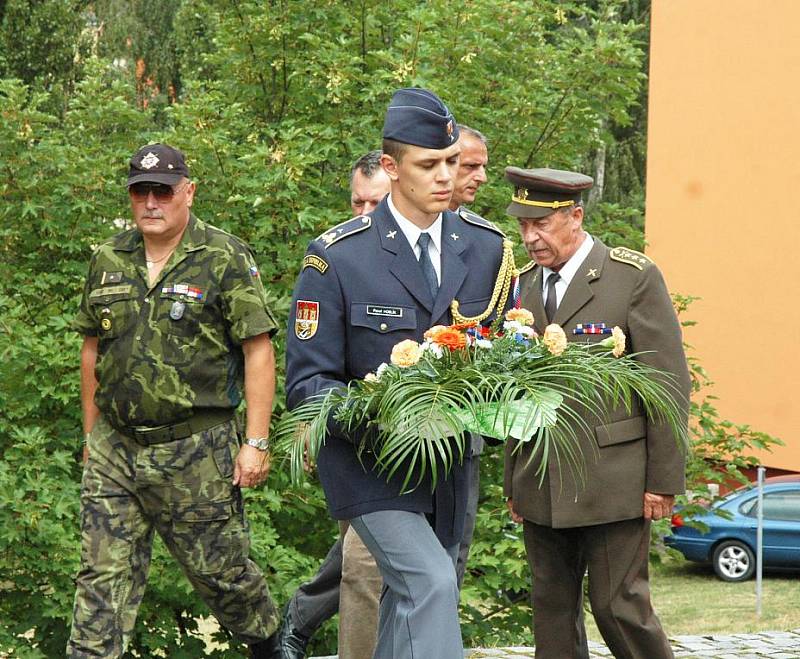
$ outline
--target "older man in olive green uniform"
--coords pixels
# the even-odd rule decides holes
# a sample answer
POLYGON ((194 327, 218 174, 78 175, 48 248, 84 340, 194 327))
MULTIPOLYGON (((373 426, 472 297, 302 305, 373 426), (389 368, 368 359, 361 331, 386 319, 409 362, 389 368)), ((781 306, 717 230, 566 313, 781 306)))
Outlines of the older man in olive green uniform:
POLYGON ((128 186, 136 227, 102 244, 93 254, 79 312, 73 326, 84 335, 81 357, 81 394, 86 440, 81 498, 82 553, 67 657, 118 657, 124 654, 145 588, 153 535, 157 531, 199 594, 223 626, 251 647, 252 657, 277 657, 277 614, 262 573, 249 558, 249 533, 239 488, 262 484, 269 470, 267 436, 274 389, 274 359, 270 338, 276 328, 251 251, 242 241, 197 219, 190 211, 195 190, 182 154, 166 144, 146 145, 131 159, 128 186), (243 446, 234 416, 244 394, 247 404, 246 439, 243 446))
MULTIPOLYGON (((534 630, 537 659, 589 658, 583 619, 583 577, 588 567, 590 604, 600 632, 615 657, 654 659, 672 656, 669 644, 650 603, 648 576, 650 521, 670 515, 675 495, 684 491, 684 455, 681 444, 666 425, 651 421, 636 400, 631 408, 614 406, 600 419, 579 411, 585 424, 575 426, 585 464, 585 481, 580 481, 551 454, 539 485, 540 456, 532 455, 529 448, 509 445, 506 452, 505 491, 513 518, 524 523, 525 544, 533 575, 534 630)), ((582 230, 581 191, 591 187, 592 179, 577 173, 546 169, 526 170, 510 167, 505 175, 515 188, 507 213, 518 218, 521 235, 532 261, 520 277, 521 304, 533 312, 540 335, 549 322, 562 326, 570 341, 601 341, 616 325, 626 333, 629 352, 640 354, 636 358, 675 376, 675 395, 686 414, 688 410, 689 380, 680 327, 661 274, 647 256, 624 248, 610 249, 582 230)))

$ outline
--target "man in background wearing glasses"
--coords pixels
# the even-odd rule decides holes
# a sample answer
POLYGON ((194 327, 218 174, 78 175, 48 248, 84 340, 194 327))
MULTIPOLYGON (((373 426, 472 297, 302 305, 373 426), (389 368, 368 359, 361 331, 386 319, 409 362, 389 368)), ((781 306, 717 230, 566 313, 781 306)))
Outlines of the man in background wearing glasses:
POLYGON ((84 336, 81 352, 81 394, 85 443, 81 503, 82 552, 67 657, 119 657, 125 652, 145 588, 154 530, 158 532, 198 593, 224 627, 249 646, 253 657, 278 658, 276 627, 279 618, 260 569, 249 558, 249 533, 239 488, 262 485, 269 471, 268 431, 275 384, 273 351, 270 339, 276 328, 251 250, 241 240, 202 222, 190 212, 196 190, 181 152, 164 144, 154 144, 141 148, 130 161, 128 188, 136 227, 103 243, 93 254, 78 315, 72 326, 84 336), (234 415, 243 397, 248 405, 243 439, 234 415))

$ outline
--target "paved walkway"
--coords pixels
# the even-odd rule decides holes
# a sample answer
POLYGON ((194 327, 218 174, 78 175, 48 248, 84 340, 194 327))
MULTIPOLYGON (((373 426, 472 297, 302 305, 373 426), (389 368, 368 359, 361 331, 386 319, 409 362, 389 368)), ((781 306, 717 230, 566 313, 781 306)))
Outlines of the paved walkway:
MULTIPOLYGON (((768 632, 749 634, 694 636, 673 636, 670 640, 676 658, 729 659, 800 659, 800 628, 789 632, 768 632)), ((533 659, 534 651, 532 647, 507 647, 505 648, 475 649, 465 651, 465 659, 533 659)), ((611 652, 601 643, 589 642, 590 655, 594 659, 602 659, 612 657, 611 652)), ((319 659, 336 659, 334 656, 316 658, 319 659)))

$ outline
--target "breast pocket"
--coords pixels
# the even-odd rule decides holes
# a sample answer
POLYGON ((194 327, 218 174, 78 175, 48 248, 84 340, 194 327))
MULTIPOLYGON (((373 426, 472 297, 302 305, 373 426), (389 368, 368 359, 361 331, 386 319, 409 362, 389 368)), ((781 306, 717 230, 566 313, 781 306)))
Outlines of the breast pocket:
POLYGON ((169 293, 162 293, 159 299, 159 325, 171 335, 178 337, 192 337, 197 334, 204 310, 204 300, 199 300, 179 294, 169 293))
POLYGON ((356 377, 361 377, 375 368, 382 362, 388 361, 393 345, 405 339, 416 339, 417 331, 417 316, 415 307, 362 303, 351 303, 350 320, 351 345, 355 347, 350 356, 351 360, 350 368, 356 377))
POLYGON ((94 311, 94 315, 97 320, 98 338, 102 340, 111 340, 121 336, 131 329, 137 312, 135 292, 131 286, 119 286, 115 292, 108 292, 108 289, 98 289, 90 293, 89 301, 94 311))

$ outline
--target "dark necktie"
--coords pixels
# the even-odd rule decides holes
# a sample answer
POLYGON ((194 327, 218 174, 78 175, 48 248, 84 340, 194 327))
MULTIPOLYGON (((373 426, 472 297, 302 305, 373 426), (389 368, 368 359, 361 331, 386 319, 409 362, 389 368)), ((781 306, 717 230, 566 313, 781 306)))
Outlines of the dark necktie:
POLYGON ((548 276, 547 283, 547 294, 544 308, 548 323, 552 323, 557 307, 557 299, 555 287, 556 282, 560 280, 560 276, 557 272, 553 272, 548 276))
POLYGON ((431 240, 429 233, 422 232, 418 239, 418 244, 420 248, 420 253, 419 262, 428 285, 433 299, 437 296, 439 285, 437 275, 430 257, 428 246, 431 240))

